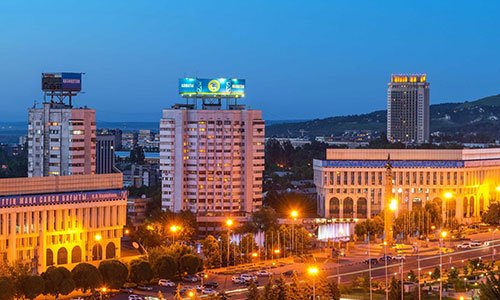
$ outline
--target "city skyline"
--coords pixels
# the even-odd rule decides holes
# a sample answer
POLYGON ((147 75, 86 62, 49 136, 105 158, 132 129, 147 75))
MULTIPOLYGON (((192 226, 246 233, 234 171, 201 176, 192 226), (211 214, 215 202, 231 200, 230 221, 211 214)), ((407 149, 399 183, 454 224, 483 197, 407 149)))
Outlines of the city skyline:
POLYGON ((94 107, 99 113, 96 121, 132 121, 136 119, 155 121, 161 116, 160 111, 179 100, 176 83, 178 78, 187 76, 247 78, 247 95, 244 102, 251 107, 262 109, 266 120, 303 119, 362 113, 385 108, 385 85, 392 73, 426 73, 433 84, 431 104, 471 100, 499 93, 496 83, 500 68, 493 58, 500 44, 494 30, 500 26, 495 18, 498 4, 490 2, 471 6, 455 2, 428 3, 411 9, 397 2, 380 5, 367 2, 363 5, 315 2, 305 7, 299 3, 268 2, 264 11, 260 5, 234 3, 212 7, 204 3, 193 1, 180 8, 170 3, 148 7, 116 4, 103 6, 93 2, 67 7, 33 3, 1 3, 0 8, 4 15, 0 23, 6 29, 4 47, 0 48, 0 61, 7 72, 0 74, 5 109, 0 112, 0 118, 5 121, 25 120, 26 109, 42 99, 39 82, 41 72, 62 71, 84 72, 83 93, 74 105, 94 107), (52 40, 53 32, 68 39, 68 43, 60 43, 60 38, 52 40), (397 38, 397 42, 381 42, 388 38, 397 38), (206 18, 215 13, 225 18, 206 18), (140 112, 134 108, 136 103, 142 103, 140 112), (309 106, 299 106, 305 98, 309 106))

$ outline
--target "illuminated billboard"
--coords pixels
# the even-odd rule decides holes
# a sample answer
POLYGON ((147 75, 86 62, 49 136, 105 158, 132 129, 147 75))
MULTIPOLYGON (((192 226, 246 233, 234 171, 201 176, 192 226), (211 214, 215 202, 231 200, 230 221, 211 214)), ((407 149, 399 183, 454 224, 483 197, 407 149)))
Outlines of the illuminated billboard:
POLYGON ((42 73, 42 90, 45 92, 80 92, 82 86, 81 82, 82 74, 80 73, 42 73))
POLYGON ((245 96, 245 79, 223 78, 208 79, 194 78, 181 78, 179 81, 179 94, 184 97, 205 97, 207 98, 212 97, 219 98, 223 97, 230 98, 237 98, 245 96))

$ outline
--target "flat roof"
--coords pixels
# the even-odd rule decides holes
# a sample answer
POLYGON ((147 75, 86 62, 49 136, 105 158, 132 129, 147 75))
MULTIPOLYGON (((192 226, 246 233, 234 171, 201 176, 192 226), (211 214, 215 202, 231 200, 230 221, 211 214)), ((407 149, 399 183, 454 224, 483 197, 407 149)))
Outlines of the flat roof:
POLYGON ((480 149, 327 149, 326 156, 326 160, 371 160, 386 161, 389 154, 392 161, 403 160, 420 161, 456 161, 479 160, 485 160, 500 159, 500 148, 484 148, 480 149))

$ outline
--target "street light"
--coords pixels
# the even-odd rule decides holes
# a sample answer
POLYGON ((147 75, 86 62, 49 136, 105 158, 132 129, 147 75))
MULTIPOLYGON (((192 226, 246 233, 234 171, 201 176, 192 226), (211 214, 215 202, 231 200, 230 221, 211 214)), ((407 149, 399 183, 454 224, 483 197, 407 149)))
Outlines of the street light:
MULTIPOLYGON (((444 221, 445 226, 449 223, 450 228, 451 226, 451 222, 450 218, 449 214, 450 216, 449 210, 450 212, 449 204, 450 203, 446 202, 444 208, 445 206, 445 223, 444 221)), ((453 197, 453 193, 450 191, 445 191, 443 195, 446 201, 447 200, 451 200, 453 197)))
POLYGON ((174 245, 175 242, 175 238, 176 232, 180 230, 181 228, 181 227, 176 225, 172 225, 170 226, 170 230, 172 233, 172 239, 174 245))
POLYGON ((230 235, 231 227, 233 226, 234 222, 232 219, 228 218, 225 222, 226 225, 228 229, 227 238, 227 262, 226 266, 229 267, 230 255, 230 235))
POLYGON ((441 231, 441 239, 442 243, 440 246, 440 252, 439 250, 440 258, 440 262, 439 266, 440 270, 439 287, 439 299, 441 300, 442 298, 442 255, 444 244, 444 239, 446 238, 447 234, 447 232, 445 231, 441 231))
POLYGON ((395 211, 396 211, 398 207, 398 203, 397 199, 391 199, 389 206, 389 209, 394 212, 395 211))
POLYGON ((310 266, 307 270, 308 275, 312 277, 313 281, 313 300, 315 300, 315 279, 319 272, 319 269, 315 266, 310 266))
POLYGON ((292 246, 291 249, 292 257, 293 255, 293 251, 295 247, 295 242, 294 225, 296 220, 299 215, 298 211, 296 210, 292 210, 290 213, 290 215, 292 219, 293 223, 292 221, 291 241, 292 246))
POLYGON ((99 246, 97 249, 97 257, 99 261, 101 259, 101 255, 102 255, 99 250, 100 246, 99 242, 102 240, 102 235, 98 233, 94 236, 94 240, 96 241, 99 246))

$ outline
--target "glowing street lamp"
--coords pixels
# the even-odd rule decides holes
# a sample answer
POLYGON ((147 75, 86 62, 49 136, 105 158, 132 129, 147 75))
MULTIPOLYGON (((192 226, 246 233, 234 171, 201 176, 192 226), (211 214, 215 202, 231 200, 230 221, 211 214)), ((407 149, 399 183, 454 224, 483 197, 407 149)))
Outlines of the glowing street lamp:
POLYGON ((129 229, 125 229, 124 232, 125 235, 129 235, 130 234, 130 230, 129 229))
POLYGON ((307 274, 312 277, 313 281, 313 300, 315 300, 315 279, 319 273, 319 269, 315 266, 309 266, 307 270, 307 274))
POLYGON ((293 209, 290 214, 293 219, 296 219, 298 216, 298 211, 294 210, 293 209))
POLYGON ((397 199, 391 199, 389 206, 389 209, 394 212, 395 211, 397 210, 398 206, 398 204, 397 199))
POLYGON ((292 210, 290 213, 290 215, 293 221, 292 223, 291 240, 291 247, 292 257, 293 255, 293 251, 295 247, 295 239, 294 226, 295 222, 299 215, 299 212, 296 210, 292 210))
MULTIPOLYGON (((98 243, 102 240, 102 235, 98 233, 94 236, 94 240, 98 243)), ((100 261, 101 257, 101 253, 99 252, 99 248, 101 247, 97 247, 97 257, 100 261)))
POLYGON ((234 224, 234 221, 230 218, 229 218, 225 221, 225 225, 226 225, 228 229, 227 238, 227 267, 229 267, 230 255, 230 234, 231 228, 234 224))
POLYGON ((171 225, 170 228, 169 228, 172 234, 172 239, 174 245, 175 243, 175 239, 176 233, 182 228, 179 226, 175 225, 171 225))

